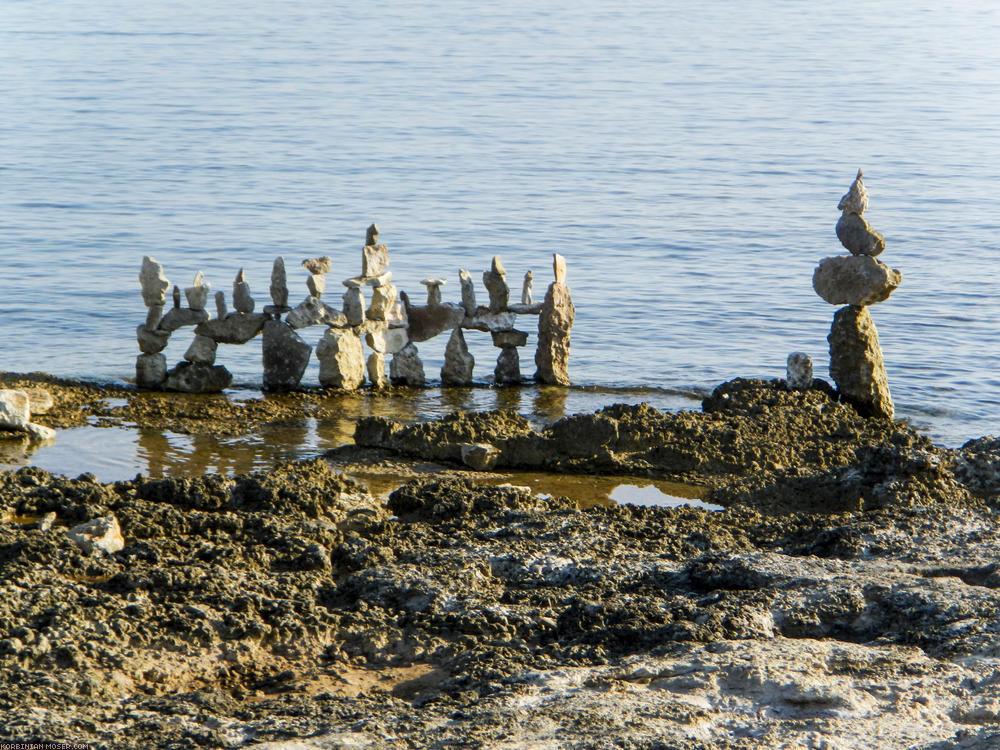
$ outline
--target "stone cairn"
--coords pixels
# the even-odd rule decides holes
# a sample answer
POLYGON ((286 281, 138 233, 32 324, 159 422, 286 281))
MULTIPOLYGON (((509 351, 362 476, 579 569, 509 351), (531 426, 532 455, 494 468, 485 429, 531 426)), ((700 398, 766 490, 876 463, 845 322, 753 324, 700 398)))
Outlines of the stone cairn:
MULTIPOLYGON (((838 205, 842 213, 836 227, 837 236, 850 255, 831 256, 821 261, 813 275, 813 288, 819 296, 831 305, 847 305, 836 312, 828 339, 830 350, 830 375, 836 384, 842 399, 852 404, 864 415, 891 418, 894 412, 877 332, 868 310, 869 305, 886 300, 901 283, 901 273, 875 259, 886 248, 883 236, 872 229, 863 216, 868 206, 869 196, 859 170, 855 180, 838 205)), ((805 381, 802 363, 796 363, 797 382, 805 381)), ((789 372, 794 371, 790 357, 789 372)))
POLYGON ((320 386, 351 390, 366 384, 377 389, 392 385, 424 386, 426 378, 416 345, 450 330, 441 375, 443 386, 472 385, 475 361, 466 344, 464 330, 488 331, 500 351, 493 376, 498 385, 521 383, 519 348, 527 344, 528 333, 514 328, 518 315, 539 316, 535 380, 547 384, 568 384, 569 335, 576 313, 565 281, 566 259, 554 253, 554 280, 541 303, 532 301, 532 271, 524 276, 520 303, 511 303, 506 273, 498 255, 482 279, 489 296, 489 306, 478 305, 472 276, 464 269, 459 272, 462 304, 442 302, 441 287, 447 282, 436 277, 422 280, 428 294, 425 305, 416 305, 391 282, 388 249, 378 242, 378 227, 373 224, 367 230, 360 275, 342 281, 346 289, 340 311, 322 301, 332 263, 329 257, 306 259, 301 265, 310 273, 306 283, 309 295, 294 308, 289 307, 284 258, 274 260, 270 289, 272 304, 255 313, 256 304, 242 268, 233 283, 233 312, 227 309, 224 292, 215 292, 216 318, 210 319, 205 309, 210 291, 200 271, 185 292, 188 307, 181 307, 181 289, 172 287, 173 308, 163 314, 170 285, 159 262, 145 256, 139 276, 147 312, 146 322, 136 329, 141 352, 136 363, 136 383, 141 388, 199 393, 218 392, 229 386, 233 378, 226 368, 215 363, 218 344, 243 344, 262 334, 263 388, 272 392, 297 389, 314 350, 296 331, 316 324, 327 327, 316 347, 320 386), (194 325, 194 338, 182 361, 169 371, 163 351, 174 330, 194 325), (366 358, 362 340, 370 351, 366 358))

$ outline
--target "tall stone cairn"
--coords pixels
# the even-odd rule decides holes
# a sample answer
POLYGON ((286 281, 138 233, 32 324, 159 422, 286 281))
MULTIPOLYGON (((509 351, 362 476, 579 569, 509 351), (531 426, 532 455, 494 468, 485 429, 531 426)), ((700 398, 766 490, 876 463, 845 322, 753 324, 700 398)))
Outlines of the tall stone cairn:
POLYGON ((874 231, 862 217, 870 202, 860 169, 855 180, 838 205, 842 215, 836 226, 837 237, 851 254, 830 257, 821 261, 813 276, 813 288, 821 298, 833 305, 847 305, 836 312, 828 339, 830 351, 830 374, 837 386, 842 399, 851 404, 864 416, 892 418, 894 412, 877 331, 868 310, 868 306, 886 300, 900 284, 902 275, 898 270, 889 268, 873 257, 884 250, 885 244, 882 235, 874 231))
POLYGON ((539 318, 537 345, 535 357, 536 368, 535 379, 543 384, 569 385, 568 364, 570 349, 570 331, 575 319, 575 309, 566 282, 566 261, 560 254, 553 254, 554 281, 548 287, 539 318))

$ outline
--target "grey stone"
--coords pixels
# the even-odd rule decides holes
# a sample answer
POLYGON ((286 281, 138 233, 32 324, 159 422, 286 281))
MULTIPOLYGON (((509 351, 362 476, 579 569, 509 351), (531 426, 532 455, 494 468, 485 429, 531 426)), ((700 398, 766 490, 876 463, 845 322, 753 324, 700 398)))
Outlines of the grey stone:
POLYGON ((213 338, 206 336, 196 334, 192 342, 184 355, 184 359, 190 362, 211 365, 215 362, 218 344, 213 338))
POLYGON ((146 325, 147 329, 152 330, 156 329, 159 325, 159 323, 162 318, 164 309, 164 305, 153 305, 148 308, 146 320, 146 325))
POLYGON ((474 283, 469 272, 462 268, 459 273, 462 301, 462 305, 466 312, 466 315, 472 317, 476 312, 477 306, 474 283))
POLYGON ((274 391, 291 390, 298 386, 310 360, 312 349, 287 323, 275 320, 269 320, 264 323, 262 351, 263 359, 263 386, 265 390, 274 391))
POLYGON ((228 314, 228 311, 224 293, 225 292, 219 291, 215 295, 216 311, 218 320, 222 320, 226 318, 228 314))
POLYGON ((871 228, 869 224, 861 217, 856 214, 844 213, 838 221, 836 228, 836 233, 843 246, 855 255, 877 256, 882 253, 885 248, 885 242, 883 236, 871 228))
POLYGON ((136 364, 136 383, 139 388, 158 389, 162 387, 167 377, 167 365, 165 356, 161 354, 142 354, 137 357, 136 364))
POLYGON ((485 308, 478 308, 473 316, 466 317, 462 322, 462 327, 466 329, 472 329, 487 332, 506 330, 512 329, 516 322, 516 315, 512 312, 507 312, 491 313, 485 308))
POLYGON ((522 287, 521 304, 525 306, 529 306, 533 304, 532 296, 533 288, 533 276, 532 271, 528 270, 525 275, 522 287))
POLYGON ((360 338, 351 331, 328 329, 317 345, 316 354, 320 364, 319 381, 322 386, 350 390, 357 389, 364 382, 365 370, 365 362, 360 338))
POLYGON ((172 292, 172 300, 174 309, 179 309, 181 305, 181 292, 178 286, 174 285, 172 292))
POLYGON ((509 303, 509 297, 510 291, 506 281, 506 273, 499 256, 493 256, 491 271, 483 272, 483 282, 490 297, 489 311, 495 313, 505 310, 509 303))
POLYGON ((428 340, 445 331, 459 327, 465 318, 465 310, 461 306, 446 302, 436 306, 411 306, 404 291, 400 295, 405 305, 410 341, 417 342, 428 340))
POLYGON ((165 390, 189 393, 214 393, 222 391, 232 383, 232 375, 224 366, 182 361, 166 373, 166 378, 163 386, 165 390))
POLYGON ((29 406, 31 414, 46 414, 49 410, 53 408, 55 402, 50 392, 43 388, 35 387, 20 389, 29 396, 29 406))
POLYGON ((343 313, 323 303, 318 297, 308 296, 286 316, 285 320, 292 329, 299 329, 318 324, 325 324, 332 327, 342 327, 347 325, 347 318, 343 313))
POLYGON ((519 304, 510 304, 507 309, 512 313, 526 315, 539 315, 544 307, 544 302, 538 301, 529 305, 519 304))
POLYGON ((442 304, 441 289, 439 288, 447 282, 437 278, 428 278, 419 282, 427 288, 427 305, 430 307, 435 307, 442 304))
POLYGON ((321 257, 303 260, 301 265, 311 274, 326 274, 330 272, 332 266, 330 256, 321 257))
POLYGON ((321 297, 326 287, 326 279, 324 275, 320 274, 311 274, 307 279, 307 287, 310 295, 316 297, 321 297))
POLYGON ((393 354, 401 350, 409 341, 408 333, 406 329, 396 328, 392 329, 386 328, 366 333, 365 339, 368 346, 376 352, 393 354))
POLYGON ((483 443, 465 443, 460 446, 462 462, 467 466, 475 470, 482 471, 489 470, 494 468, 501 453, 499 449, 491 444, 483 443))
POLYGON ((554 279, 555 283, 565 285, 566 281, 566 261, 564 257, 557 253, 553 253, 553 263, 554 279))
POLYGON ((362 325, 365 321, 365 301, 363 293, 360 288, 348 288, 343 297, 343 312, 346 317, 348 324, 353 326, 362 325))
POLYGON ((473 374, 475 359, 468 349, 463 332, 459 327, 452 332, 445 350, 443 365, 440 372, 442 384, 448 386, 459 386, 470 385, 473 381, 473 374))
POLYGON ((363 249, 362 262, 362 275, 365 277, 373 277, 378 276, 387 270, 389 263, 389 254, 386 245, 367 244, 363 249))
POLYGON ((862 170, 859 169, 856 177, 849 190, 840 200, 838 204, 838 209, 846 213, 861 216, 867 208, 869 203, 869 194, 863 182, 863 177, 862 170))
POLYGON ((373 289, 372 294, 372 300, 367 313, 367 317, 376 320, 385 320, 391 307, 395 304, 398 298, 398 291, 396 286, 392 284, 388 284, 373 289))
POLYGON ((23 430, 33 442, 49 442, 54 440, 57 434, 55 430, 49 427, 29 422, 24 426, 23 430))
POLYGON ((30 422, 31 417, 29 396, 24 390, 0 390, 0 428, 8 429, 21 430, 30 422))
POLYGON ((200 324, 208 319, 208 313, 204 310, 195 310, 176 307, 171 309, 163 316, 158 325, 157 330, 161 332, 172 332, 182 327, 200 324))
POLYGON ((259 334, 268 318, 265 313, 249 314, 235 312, 229 314, 223 319, 215 319, 203 322, 196 327, 195 334, 208 337, 218 343, 229 344, 244 344, 259 334))
POLYGON ((105 517, 95 519, 78 525, 68 530, 67 537, 79 546, 84 553, 89 554, 96 552, 110 554, 122 550, 126 545, 117 518, 112 514, 105 517))
POLYGON ((379 228, 374 222, 366 229, 366 236, 365 245, 373 245, 377 244, 379 233, 379 228))
POLYGON ((288 306, 288 296, 287 275, 285 267, 284 258, 279 256, 274 261, 271 274, 270 293, 273 304, 277 307, 283 308, 288 306))
POLYGON ((823 259, 815 270, 813 278, 813 287, 817 294, 828 303, 835 305, 846 304, 860 306, 870 305, 887 299, 901 282, 901 272, 890 268, 879 261, 867 255, 850 256, 840 255, 823 259))
POLYGON ((137 342, 142 353, 147 354, 154 354, 162 351, 167 346, 170 336, 170 332, 159 330, 151 330, 145 325, 139 325, 136 330, 137 342))
POLYGON ((162 265, 150 256, 144 256, 139 276, 144 304, 148 307, 165 305, 167 291, 170 287, 169 282, 164 275, 162 265))
POLYGON ((200 270, 194 278, 193 285, 185 289, 185 295, 189 308, 193 310, 204 310, 207 304, 211 286, 204 283, 204 278, 203 274, 200 270))
POLYGON ((407 343, 403 348, 394 355, 390 363, 390 381, 396 385, 423 386, 426 382, 423 364, 418 355, 417 347, 411 343, 407 343))
POLYGON ((862 415, 892 418, 894 412, 877 331, 866 307, 848 306, 837 311, 828 338, 830 350, 830 375, 837 385, 842 398, 856 407, 862 415))
POLYGON ((568 374, 568 363, 570 351, 570 331, 575 319, 575 310, 568 287, 558 282, 553 282, 548 288, 539 319, 537 347, 535 357, 536 368, 535 379, 546 384, 568 385, 570 382, 568 374))
POLYGON ((388 387, 389 383, 387 375, 384 354, 377 352, 372 352, 367 359, 366 369, 369 382, 374 389, 382 389, 388 387))
POLYGON ((528 333, 514 329, 509 330, 497 330, 491 332, 493 345, 501 348, 526 346, 528 333))
POLYGON ((813 364, 809 355, 802 352, 794 352, 789 355, 787 359, 786 372, 786 381, 788 389, 803 390, 811 387, 814 379, 813 364))
POLYGON ((233 304, 236 311, 240 313, 249 314, 253 313, 255 306, 255 302, 250 293, 249 285, 247 284, 244 270, 240 269, 234 282, 233 289, 233 304))
POLYGON ((519 357, 518 350, 514 347, 504 347, 500 352, 494 372, 494 380, 497 385, 507 385, 520 383, 521 379, 519 357))

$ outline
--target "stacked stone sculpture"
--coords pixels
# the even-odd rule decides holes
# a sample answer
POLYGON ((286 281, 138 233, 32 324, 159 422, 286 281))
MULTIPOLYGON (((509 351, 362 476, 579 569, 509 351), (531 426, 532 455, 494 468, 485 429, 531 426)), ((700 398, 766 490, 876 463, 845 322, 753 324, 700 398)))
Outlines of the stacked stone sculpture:
POLYGON ((536 379, 544 383, 568 384, 567 363, 574 310, 565 282, 565 259, 554 254, 555 279, 542 303, 532 301, 532 271, 525 274, 519 303, 511 303, 505 270, 498 255, 483 276, 490 304, 478 306, 472 276, 464 269, 459 272, 461 305, 442 300, 443 278, 427 278, 421 282, 427 289, 426 304, 416 305, 392 283, 387 246, 378 243, 378 226, 370 225, 362 252, 362 274, 342 281, 345 291, 339 311, 324 302, 331 257, 304 259, 308 294, 298 306, 290 307, 284 258, 274 260, 270 288, 272 303, 259 312, 242 268, 233 283, 233 313, 228 310, 223 292, 215 293, 216 317, 210 320, 205 308, 211 291, 200 272, 185 293, 188 307, 181 307, 181 289, 173 287, 173 308, 163 314, 170 285, 160 264, 150 257, 144 258, 139 277, 148 312, 146 322, 136 329, 141 353, 136 364, 136 383, 143 388, 205 393, 221 391, 231 383, 232 375, 215 361, 219 344, 244 344, 262 333, 263 389, 279 391, 298 389, 314 349, 297 332, 313 325, 327 326, 315 349, 321 386, 342 389, 357 389, 366 382, 375 389, 393 385, 423 386, 427 380, 416 344, 450 331, 440 381, 450 386, 471 385, 475 361, 467 346, 464 330, 488 331, 500 351, 493 377, 499 385, 521 383, 519 348, 526 345, 529 334, 514 327, 518 315, 539 315, 536 379), (193 325, 195 337, 180 363, 168 371, 163 351, 173 331, 193 325))
POLYGON ((855 180, 838 205, 842 215, 836 226, 837 236, 850 254, 830 257, 821 261, 813 275, 813 287, 817 294, 832 305, 846 305, 836 312, 828 339, 830 350, 830 375, 837 385, 841 398, 851 403, 864 415, 891 418, 894 412, 877 331, 868 311, 870 305, 886 300, 901 283, 901 273, 874 258, 886 248, 882 235, 872 229, 862 216, 870 201, 860 169, 855 180))

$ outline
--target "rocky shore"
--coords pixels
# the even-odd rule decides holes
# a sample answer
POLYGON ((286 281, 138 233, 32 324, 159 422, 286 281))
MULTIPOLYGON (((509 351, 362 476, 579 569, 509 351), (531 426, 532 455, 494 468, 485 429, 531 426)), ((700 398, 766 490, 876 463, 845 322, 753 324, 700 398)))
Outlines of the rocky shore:
MULTIPOLYGON (((783 381, 736 380, 718 387, 696 412, 663 413, 646 406, 613 406, 539 428, 510 412, 466 413, 412 426, 377 417, 360 420, 355 444, 321 457, 251 474, 99 483, 87 473, 71 480, 28 467, 0 474, 0 734, 6 740, 83 742, 107 748, 460 748, 990 748, 1000 746, 1000 441, 986 437, 954 450, 940 448, 901 422, 860 415, 821 387, 791 391, 783 381), (529 470, 579 474, 647 476, 699 485, 720 510, 625 506, 580 508, 566 499, 485 481, 491 472, 529 470), (386 500, 343 474, 375 460, 393 462, 403 480, 386 500), (85 522, 114 518, 122 547, 109 552, 71 532, 85 522)), ((194 431, 211 427, 233 433, 317 406, 308 392, 232 406, 222 396, 182 397, 5 374, 4 388, 46 385, 55 403, 38 421, 49 427, 120 421, 194 431)))

